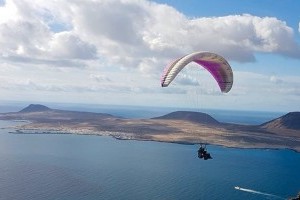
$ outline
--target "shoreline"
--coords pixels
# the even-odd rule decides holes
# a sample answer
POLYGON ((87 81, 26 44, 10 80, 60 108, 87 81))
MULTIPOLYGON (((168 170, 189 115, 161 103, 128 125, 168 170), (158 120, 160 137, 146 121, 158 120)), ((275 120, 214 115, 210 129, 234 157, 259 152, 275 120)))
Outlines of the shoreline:
MULTIPOLYGON (((20 129, 14 128, 9 128, 11 129, 15 129, 15 131, 10 131, 6 133, 11 134, 19 134, 40 135, 68 135, 89 136, 105 136, 118 140, 130 140, 140 142, 152 142, 167 143, 171 144, 188 145, 199 145, 202 143, 200 142, 184 141, 169 141, 150 139, 143 138, 123 137, 114 133, 115 134, 110 134, 107 132, 103 131, 103 134, 95 133, 82 133, 84 132, 77 133, 65 131, 60 131, 46 130, 38 129, 33 132, 29 130, 26 130, 29 132, 23 132, 25 131, 20 129)), ((203 143, 202 144, 218 146, 220 147, 227 148, 243 150, 245 149, 250 150, 287 150, 292 151, 296 153, 300 153, 300 150, 295 149, 288 147, 270 147, 272 146, 267 147, 262 145, 261 146, 253 147, 247 146, 243 147, 238 145, 233 146, 215 143, 211 142, 211 143, 202 142, 203 143)), ((121 133, 121 135, 127 134, 125 133, 121 133)), ((1 128, 4 129, 9 129, 7 128, 1 128)))
POLYGON ((12 121, 10 127, 15 133, 26 134, 69 134, 88 135, 111 136, 117 139, 124 140, 151 141, 182 144, 199 144, 203 143, 233 148, 262 149, 290 149, 300 153, 300 130, 297 129, 298 125, 298 119, 300 119, 300 112, 289 113, 284 116, 258 126, 224 123, 218 121, 209 115, 205 113, 186 111, 178 111, 170 113, 166 115, 149 119, 133 119, 121 118, 105 113, 97 113, 59 110, 53 109, 40 105, 31 105, 19 112, 0 114, 0 120, 12 121))

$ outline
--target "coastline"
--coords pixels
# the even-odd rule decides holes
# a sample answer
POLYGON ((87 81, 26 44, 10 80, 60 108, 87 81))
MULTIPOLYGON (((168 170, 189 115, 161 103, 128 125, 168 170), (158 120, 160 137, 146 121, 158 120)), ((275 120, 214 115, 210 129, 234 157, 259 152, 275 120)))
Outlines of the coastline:
MULTIPOLYGON (((71 133, 65 130, 64 131, 56 132, 54 130, 38 129, 31 130, 27 129, 21 129, 17 127, 12 129, 11 126, 5 130, 2 130, 2 134, 8 135, 2 138, 5 138, 9 141, 26 141, 26 145, 21 145, 27 149, 31 141, 39 147, 45 150, 47 153, 50 146, 50 152, 55 152, 60 155, 62 149, 48 141, 65 141, 56 143, 62 145, 66 142, 70 141, 70 144, 75 144, 69 146, 70 151, 63 152, 63 157, 65 157, 65 153, 70 153, 77 162, 77 159, 81 159, 87 155, 91 155, 91 158, 96 157, 99 162, 103 160, 98 158, 100 152, 107 152, 104 154, 113 159, 118 160, 109 153, 110 151, 119 152, 125 147, 135 151, 139 148, 147 147, 145 152, 152 153, 153 157, 160 151, 156 147, 160 147, 164 148, 169 152, 176 150, 177 154, 180 151, 180 155, 175 155, 175 164, 180 156, 184 161, 187 153, 195 163, 192 167, 196 169, 194 172, 199 172, 198 170, 211 165, 216 169, 218 169, 219 163, 224 158, 219 155, 229 155, 225 160, 229 158, 234 161, 233 157, 237 155, 240 156, 251 155, 254 160, 261 160, 260 155, 275 155, 269 159, 275 159, 277 163, 282 159, 276 159, 282 155, 286 155, 300 157, 296 154, 290 151, 287 151, 283 148, 278 151, 273 148, 249 148, 231 147, 209 143, 207 147, 212 156, 215 161, 211 162, 203 162, 197 158, 197 151, 200 146, 196 143, 177 141, 175 142, 150 140, 145 139, 132 139, 121 137, 117 137, 121 134, 102 132, 89 134, 83 131, 75 133, 71 133), (80 148, 76 149, 74 154, 74 149, 79 142, 80 146, 89 144, 85 141, 90 141, 93 147, 86 151, 81 155, 76 154, 83 150, 80 148), (103 140, 106 145, 107 151, 102 151, 103 145, 99 146, 103 140), (33 134, 26 136, 9 136, 11 134, 33 134), (118 142, 113 140, 134 140, 134 142, 126 141, 122 141, 118 142), (155 148, 157 150, 149 152, 149 147, 155 148), (104 136, 103 139, 91 136, 104 136), (82 135, 90 136, 92 137, 79 137, 82 135), (187 145, 195 145, 188 147, 183 147, 187 145), (87 152, 92 153, 96 154, 87 154, 87 152), (45 147, 44 144, 50 145, 45 147), (6 130, 12 131, 10 133, 6 130), (75 135, 73 137, 69 134, 75 135), (163 145, 167 143, 167 146, 163 145), (52 136, 51 134, 56 134, 52 136)), ((234 181, 226 185, 232 187, 232 185, 244 186, 246 184, 243 184, 238 181, 234 181)), ((259 188, 255 188, 250 185, 249 188, 258 190, 259 191, 266 191, 259 188)), ((246 166, 253 161, 248 159, 245 164, 244 160, 243 163, 246 166)), ((35 152, 37 149, 33 146, 29 152, 35 152)), ((287 193, 291 196, 294 196, 294 191, 287 193)), ((231 162, 224 163, 229 167, 231 167, 231 162)), ((18 149, 19 145, 15 145, 14 148, 18 149)), ((143 157, 146 154, 142 154, 136 153, 143 157)), ((11 125, 17 123, 3 123, 11 125)), ((47 161, 53 162, 50 157, 47 161)), ((235 167, 240 168, 239 163, 235 167)), ((40 157, 33 156, 38 160, 40 157)), ((17 151, 22 153, 22 149, 17 151)), ((18 144, 14 142, 9 144, 18 144)), ((125 156, 125 162, 126 162, 127 157, 125 156)), ((132 159, 136 159, 135 155, 132 159)), ((58 158, 59 162, 62 159, 58 158)), ((239 176, 236 177, 239 181, 239 176)), ((255 167, 259 170, 258 166, 255 167)), ((184 162, 180 162, 182 163, 184 166, 184 162)), ((187 167, 191 169, 191 166, 187 167)), ((274 180, 278 180, 275 177, 274 180)), ((241 168, 242 171, 245 170, 241 168)))
MULTIPOLYGON (((59 130, 36 129, 21 129, 20 130, 18 126, 13 128, 14 129, 16 129, 14 131, 10 131, 7 133, 12 134, 29 134, 36 135, 34 134, 43 135, 72 135, 101 136, 106 136, 111 137, 118 140, 126 140, 143 141, 156 142, 167 143, 171 143, 185 145, 197 145, 202 143, 203 144, 204 143, 208 145, 220 146, 225 148, 242 149, 240 150, 246 149, 271 150, 288 150, 292 151, 296 153, 300 153, 300 149, 291 148, 291 147, 282 146, 280 147, 272 146, 265 144, 260 144, 244 146, 237 143, 233 145, 225 144, 223 143, 221 144, 217 142, 207 142, 189 141, 179 140, 175 141, 169 140, 164 140, 152 139, 145 137, 135 137, 133 133, 129 133, 115 132, 103 131, 99 132, 76 130, 70 131, 63 130, 59 131, 59 130)), ((5 129, 7 128, 3 128, 1 129, 5 129)), ((10 129, 12 129, 12 128, 11 126, 10 129)))
POLYGON ((300 130, 298 129, 300 116, 300 112, 289 113, 281 117, 265 123, 261 125, 247 125, 227 123, 220 122, 205 113, 185 111, 178 111, 170 113, 166 115, 148 119, 131 119, 118 117, 104 113, 98 113, 71 111, 51 109, 45 106, 39 105, 31 105, 18 112, 0 114, 0 120, 15 121, 14 133, 21 134, 66 134, 89 135, 110 136, 122 140, 151 141, 184 144, 208 144, 234 148, 271 149, 290 149, 300 153, 300 130))

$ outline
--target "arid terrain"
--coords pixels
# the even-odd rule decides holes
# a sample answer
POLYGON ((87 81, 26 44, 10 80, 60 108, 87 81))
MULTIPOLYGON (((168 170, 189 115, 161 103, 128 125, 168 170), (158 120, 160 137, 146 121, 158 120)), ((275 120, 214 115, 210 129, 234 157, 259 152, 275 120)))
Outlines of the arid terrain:
POLYGON ((23 125, 16 127, 14 133, 25 134, 77 134, 100 135, 106 135, 121 139, 147 140, 152 141, 170 142, 190 144, 205 143, 225 146, 227 147, 250 148, 287 148, 300 152, 300 112, 289 113, 281 117, 257 126, 232 124, 219 122, 210 116, 204 113, 181 111, 175 112, 162 116, 150 119, 130 119, 122 118, 107 114, 101 113, 82 112, 51 109, 45 106, 32 104, 18 112, 6 113, 0 114, 0 120, 24 120, 30 122, 23 125))

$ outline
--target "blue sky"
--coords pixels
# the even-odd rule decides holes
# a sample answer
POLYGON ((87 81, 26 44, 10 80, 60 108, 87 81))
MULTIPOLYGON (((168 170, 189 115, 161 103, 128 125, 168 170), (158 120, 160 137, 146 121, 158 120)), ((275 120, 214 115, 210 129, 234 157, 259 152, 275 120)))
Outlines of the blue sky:
MULTIPOLYGON (((237 15, 248 14, 256 16, 265 17, 274 17, 287 23, 288 26, 292 28, 295 32, 295 40, 300 41, 300 35, 298 31, 299 27, 300 18, 299 13, 300 2, 293 0, 279 1, 275 0, 246 0, 242 1, 236 0, 229 0, 225 1, 215 0, 208 1, 202 0, 191 0, 187 1, 173 0, 157 0, 154 2, 170 5, 174 7, 181 12, 188 16, 192 18, 199 17, 220 17, 228 15, 237 15)), ((300 73, 299 59, 287 59, 283 57, 276 55, 269 55, 257 53, 256 58, 261 64, 263 66, 270 65, 270 63, 274 66, 272 70, 276 73, 292 74, 296 72, 300 73), (290 70, 285 70, 286 64, 293 68, 290 70)), ((271 71, 263 67, 255 67, 256 65, 252 66, 256 69, 252 69, 262 73, 267 73, 271 71)), ((242 69, 246 66, 241 66, 242 69)))
POLYGON ((221 16, 240 14, 244 14, 246 13, 257 16, 263 17, 267 16, 274 17, 286 21, 288 25, 296 29, 298 28, 299 22, 299 17, 296 12, 299 12, 299 7, 300 3, 295 0, 287 0, 283 1, 275 0, 246 0, 242 1, 236 0, 229 0, 225 1, 215 0, 208 1, 202 0, 191 0, 187 1, 173 0, 156 0, 155 2, 163 3, 170 5, 174 7, 181 12, 188 16, 193 17, 221 16))
POLYGON ((217 0, 207 1, 197 0, 183 1, 179 0, 169 1, 159 0, 155 1, 137 0, 75 0, 46 1, 38 0, 0 0, 0 102, 21 100, 32 103, 45 103, 49 102, 97 104, 105 104, 184 107, 244 110, 289 111, 300 111, 300 53, 299 12, 300 2, 295 0, 276 1, 266 0, 217 0), (159 82, 162 71, 170 61, 194 51, 210 51, 221 55, 227 59, 234 71, 234 86, 228 94, 222 94, 213 78, 204 70, 196 67, 191 63, 187 69, 183 70, 168 88, 161 88, 159 82))

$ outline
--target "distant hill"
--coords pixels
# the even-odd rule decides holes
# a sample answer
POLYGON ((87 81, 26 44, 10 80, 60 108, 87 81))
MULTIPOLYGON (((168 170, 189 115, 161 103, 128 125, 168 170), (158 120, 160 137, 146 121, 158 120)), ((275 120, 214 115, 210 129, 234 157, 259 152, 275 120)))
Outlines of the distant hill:
POLYGON ((219 122, 215 119, 209 115, 205 113, 198 112, 184 111, 177 111, 175 112, 174 112, 167 114, 166 115, 154 118, 152 119, 169 119, 184 120, 198 123, 209 124, 219 124, 219 122))
POLYGON ((206 143, 222 145, 230 147, 253 148, 289 148, 300 152, 300 112, 293 112, 261 125, 244 125, 219 122, 208 114, 198 112, 184 111, 173 112, 162 116, 150 119, 134 119, 122 118, 104 113, 100 113, 51 109, 45 106, 36 104, 32 104, 18 112, 0 113, 0 120, 24 120, 30 123, 16 127, 16 133, 45 134, 50 134, 54 133, 63 134, 67 133, 97 135, 109 135, 119 139, 128 139, 167 142, 187 143, 192 144, 206 143))
POLYGON ((277 128, 281 129, 283 128, 295 130, 300 130, 300 112, 291 112, 287 114, 275 119, 265 123, 261 125, 261 127, 266 128, 270 128, 272 129, 277 128))
MULTIPOLYGON (((188 111, 176 111, 165 115, 153 118, 151 119, 174 120, 181 120, 188 121, 196 123, 209 125, 220 126, 228 130, 243 130, 260 131, 265 130, 269 132, 274 132, 278 133, 283 132, 288 130, 295 131, 300 131, 300 112, 291 112, 287 114, 258 126, 249 126, 234 124, 226 123, 222 123, 218 121, 209 115, 205 113, 188 111)), ((122 119, 119 117, 104 113, 83 112, 75 111, 71 111, 52 109, 46 106, 38 104, 30 104, 30 105, 18 112, 12 113, 4 113, 0 114, 0 119, 9 119, 11 120, 16 119, 20 119, 36 121, 52 121, 59 120, 77 122, 95 121, 100 120, 107 119, 115 120, 117 119, 122 119)))
POLYGON ((30 105, 18 112, 23 113, 36 112, 40 112, 49 111, 52 110, 46 106, 38 104, 30 104, 30 105))
MULTIPOLYGON (((94 120, 98 120, 106 118, 119 118, 112 115, 104 113, 85 112, 81 111, 72 111, 64 110, 52 109, 46 106, 39 104, 30 104, 30 105, 18 112, 12 113, 3 113, 3 117, 2 118, 8 118, 23 119, 39 121, 43 120, 44 121, 48 121, 60 119, 63 120, 72 121, 76 122, 74 121, 94 120)), ((0 118, 1 119, 1 115, 0 118)))

